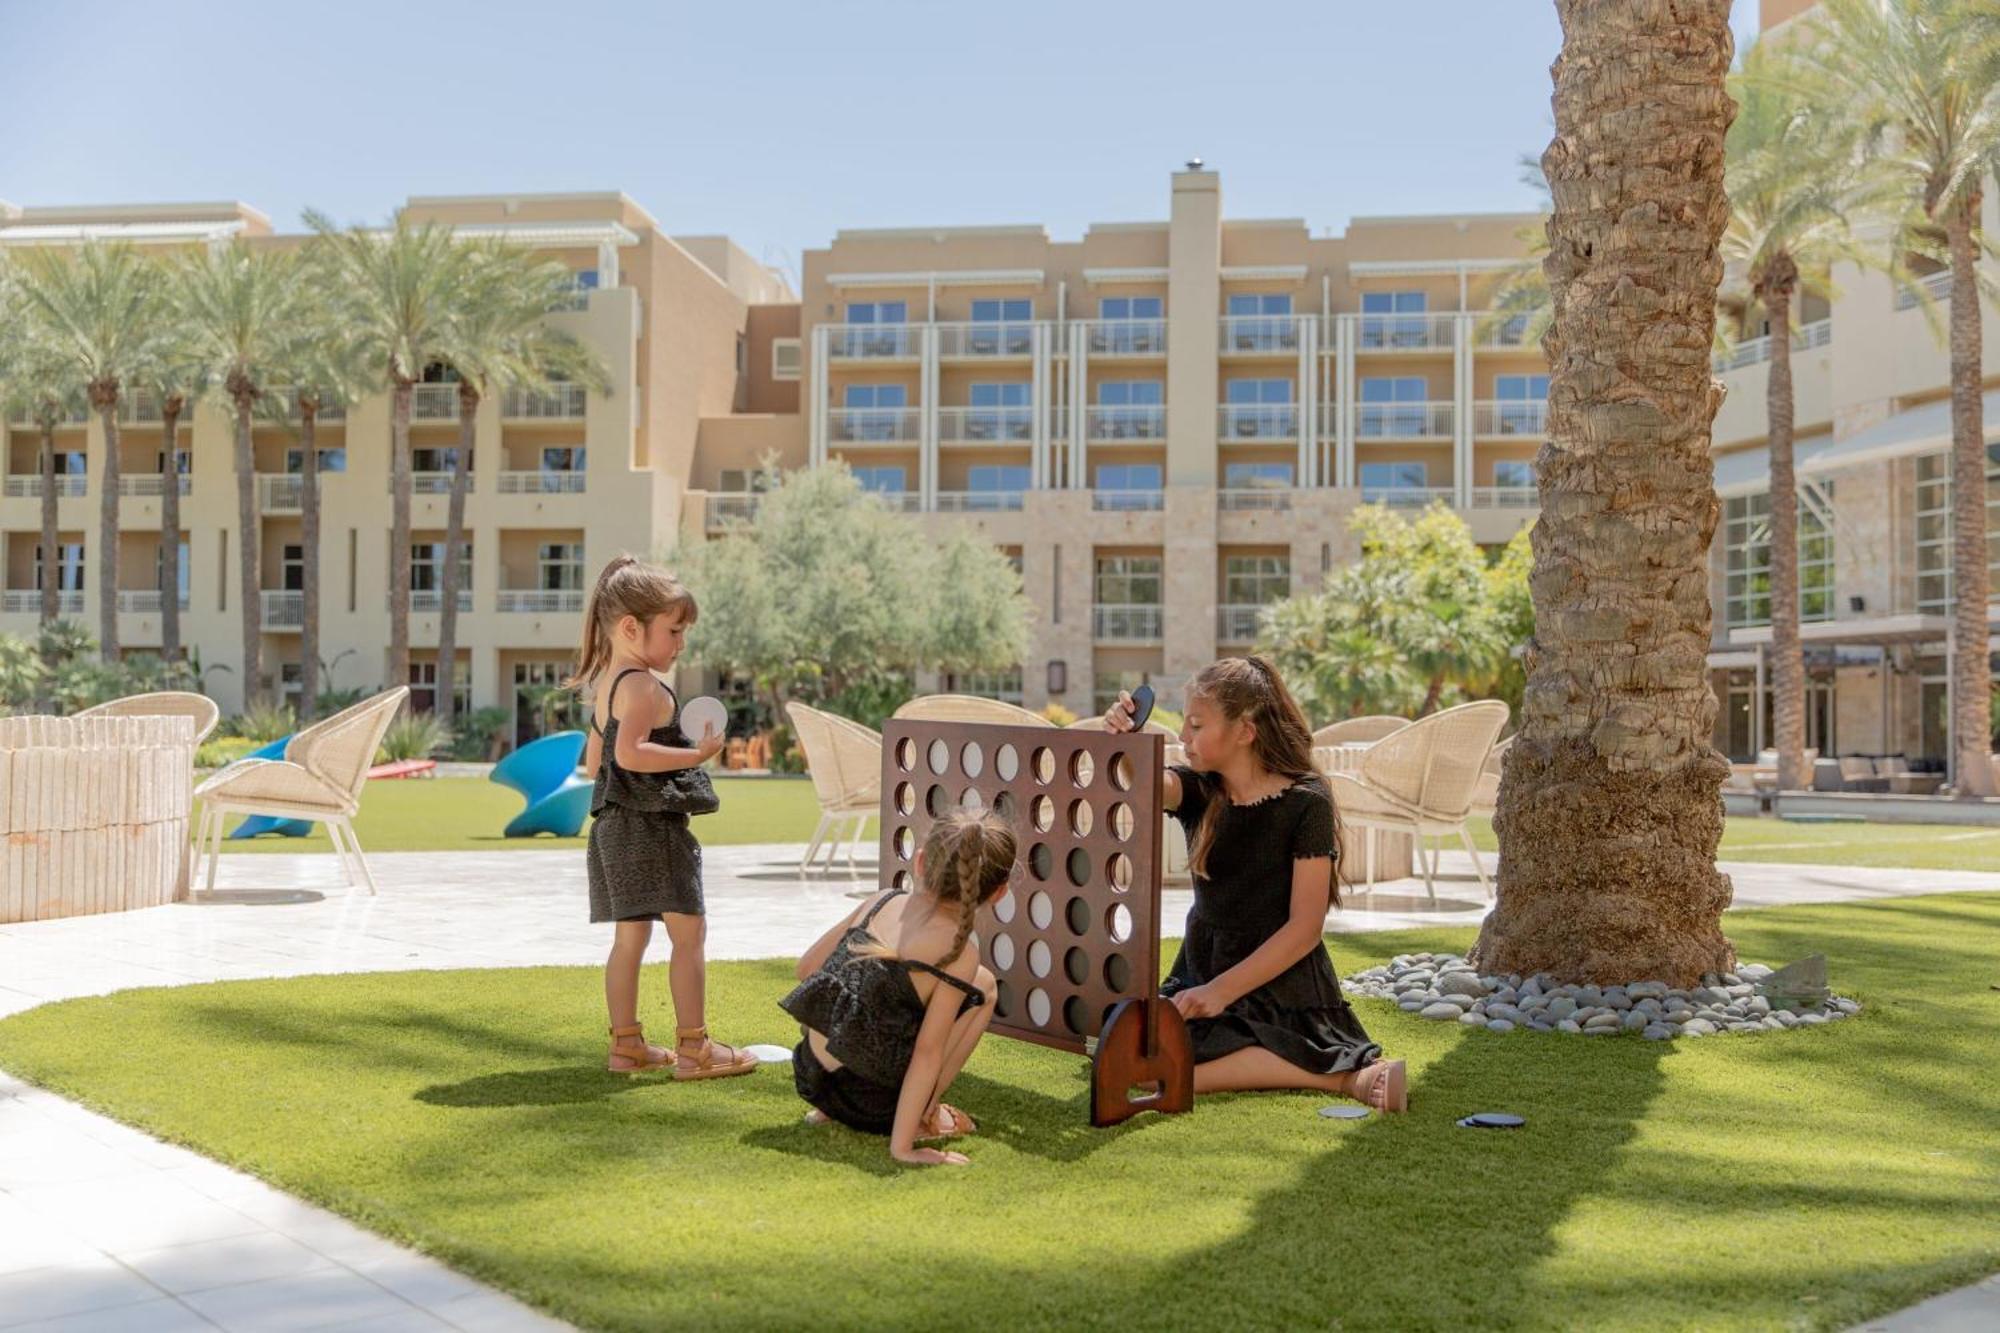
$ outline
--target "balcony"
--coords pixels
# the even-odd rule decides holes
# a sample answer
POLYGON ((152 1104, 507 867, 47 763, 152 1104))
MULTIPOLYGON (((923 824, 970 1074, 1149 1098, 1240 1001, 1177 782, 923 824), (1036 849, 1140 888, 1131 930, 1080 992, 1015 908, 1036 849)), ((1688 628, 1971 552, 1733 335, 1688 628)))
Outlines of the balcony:
POLYGON ((459 392, 457 383, 419 383, 412 388, 411 416, 414 421, 439 421, 454 422, 459 419, 459 392))
POLYGON ((1447 441, 1452 438, 1455 414, 1454 405, 1448 402, 1357 403, 1356 436, 1360 439, 1406 439, 1447 441))
POLYGON ((1157 442, 1166 439, 1166 408, 1156 405, 1124 406, 1108 406, 1099 405, 1084 408, 1087 439, 1096 443, 1137 442, 1157 442))
MULTIPOLYGON (((423 470, 410 473, 412 495, 444 495, 450 492, 453 475, 452 471, 423 470)), ((396 487, 393 471, 385 480, 385 487, 392 496, 396 487)), ((468 495, 472 488, 472 478, 468 473, 468 495)))
POLYGON ((912 360, 918 357, 921 346, 920 329, 906 324, 854 325, 826 325, 829 359, 879 361, 912 360))
POLYGON ((1162 638, 1162 607, 1157 604, 1100 604, 1093 607, 1093 635, 1096 640, 1110 642, 1142 642, 1157 641, 1162 638))
MULTIPOLYGON (((297 388, 281 385, 262 388, 259 409, 288 421, 297 421, 301 415, 297 402, 297 388)), ((347 406, 336 402, 324 402, 315 412, 315 420, 322 423, 346 420, 347 406)))
POLYGON ((1090 321, 1086 324, 1085 346, 1089 355, 1096 357, 1156 357, 1165 355, 1167 344, 1167 328, 1165 319, 1114 319, 1090 321))
MULTIPOLYGON (((1713 373, 1720 374, 1768 361, 1771 354, 1769 335, 1740 342, 1727 353, 1715 355, 1712 362, 1713 373)), ((1833 328, 1829 318, 1802 325, 1793 332, 1793 346, 1795 351, 1808 350, 1829 345, 1833 328)))
MULTIPOLYGON (((8 498, 40 498, 42 494, 42 478, 38 475, 10 475, 4 481, 4 495, 8 498)), ((86 495, 87 475, 79 473, 57 474, 54 481, 57 498, 74 498, 86 495)))
POLYGON ((1160 489, 1101 489, 1093 492, 1093 509, 1102 512, 1156 512, 1164 509, 1164 491, 1160 489))
MULTIPOLYGON (((433 614, 440 612, 443 604, 442 590, 428 589, 424 590, 413 590, 410 595, 410 609, 412 613, 433 614)), ((461 588, 456 595, 457 610, 461 613, 470 613, 473 609, 473 594, 471 589, 461 588)))
POLYGON ((936 325, 939 357, 945 360, 979 360, 1024 358, 1032 355, 1034 322, 1030 321, 942 323, 936 325))
POLYGON ((761 494, 748 492, 711 492, 705 500, 705 530, 712 533, 724 531, 731 522, 753 520, 762 498, 761 494))
MULTIPOLYGON (((130 613, 158 613, 162 611, 165 599, 162 591, 157 589, 122 590, 117 594, 118 611, 130 613)), ((177 609, 185 613, 189 608, 190 598, 186 592, 182 592, 177 599, 177 609)))
POLYGON ((893 512, 904 513, 917 513, 922 511, 922 497, 919 492, 909 491, 871 491, 870 493, 887 508, 893 512))
POLYGON ((297 513, 302 510, 302 476, 290 473, 260 474, 256 476, 259 512, 265 514, 297 513))
POLYGON ((509 390, 503 397, 502 416, 508 420, 576 420, 585 417, 588 395, 584 386, 576 384, 561 384, 542 391, 509 390))
POLYGON ((1025 492, 1018 490, 985 490, 981 491, 939 491, 936 497, 936 512, 953 513, 1016 512, 1023 510, 1025 492))
MULTIPOLYGON (((9 613, 21 613, 38 614, 41 608, 41 592, 37 590, 6 589, 0 596, 0 610, 9 613)), ((58 592, 57 613, 63 616, 82 615, 84 608, 84 593, 79 590, 58 592)))
POLYGON ((522 471, 502 471, 498 477, 498 491, 502 494, 580 494, 586 490, 586 472, 578 470, 526 470, 522 471))
POLYGON ((1915 289, 1897 289, 1894 298, 1894 309, 1900 311, 1913 308, 1923 303, 1923 298, 1918 292, 1927 293, 1931 300, 1937 302, 1948 302, 1951 296, 1952 276, 1950 268, 1925 276, 1915 284, 1915 289))
POLYGON ((1220 322, 1218 350, 1224 356, 1280 355, 1297 351, 1300 341, 1300 322, 1298 317, 1287 315, 1224 316, 1220 322))
POLYGON ((1533 485, 1526 486, 1513 485, 1509 486, 1482 486, 1472 488, 1472 507, 1478 509, 1533 509, 1539 506, 1539 489, 1533 485))
POLYGON ((1477 350, 1538 350, 1539 336, 1529 338, 1530 316, 1525 313, 1508 313, 1493 311, 1479 312, 1474 325, 1473 342, 1477 350))
POLYGON ((1454 498, 1454 490, 1448 487, 1414 487, 1388 486, 1388 487, 1362 487, 1362 502, 1368 504, 1380 504, 1392 508, 1426 508, 1438 500, 1450 504, 1454 498))
POLYGON ((1218 493, 1219 508, 1224 511, 1247 512, 1288 512, 1292 507, 1292 493, 1291 489, 1274 486, 1258 486, 1243 488, 1223 488, 1218 493))
POLYGON ((303 627, 304 615, 304 597, 302 591, 288 590, 261 590, 260 597, 262 624, 265 629, 296 629, 303 627))
POLYGON ((846 444, 916 444, 920 438, 922 410, 912 407, 897 408, 836 408, 829 411, 829 438, 834 442, 846 444))
MULTIPOLYGON (((163 496, 165 488, 165 474, 156 473, 122 474, 119 480, 119 494, 124 497, 148 498, 163 496)), ((191 476, 184 473, 179 475, 178 494, 183 497, 189 496, 191 489, 191 476)))
MULTIPOLYGON (((56 414, 57 428, 87 425, 93 415, 87 405, 77 404, 59 410, 56 414)), ((20 404, 15 407, 7 422, 10 427, 26 429, 30 428, 39 429, 40 425, 36 407, 30 404, 20 404)))
POLYGON ((945 407, 939 409, 939 435, 941 442, 967 444, 996 443, 1030 443, 1033 438, 1034 417, 1032 408, 1024 406, 1002 407, 945 407))
POLYGON ((1356 325, 1356 350, 1363 353, 1392 352, 1439 352, 1452 350, 1454 343, 1454 328, 1458 315, 1448 312, 1433 313, 1361 314, 1356 325))
POLYGON ((1299 410, 1295 404, 1231 404, 1218 407, 1219 432, 1222 440, 1293 440, 1298 436, 1299 410))
POLYGON ((1547 404, 1545 399, 1533 400, 1481 400, 1474 403, 1474 434, 1481 437, 1500 436, 1542 437, 1547 432, 1547 404))
POLYGON ((496 593, 496 610, 501 613, 516 614, 581 614, 586 594, 580 589, 548 590, 502 589, 496 593))
POLYGON ((1234 645, 1255 643, 1259 633, 1261 615, 1266 608, 1258 604, 1225 604, 1218 607, 1218 619, 1217 638, 1220 643, 1234 645))

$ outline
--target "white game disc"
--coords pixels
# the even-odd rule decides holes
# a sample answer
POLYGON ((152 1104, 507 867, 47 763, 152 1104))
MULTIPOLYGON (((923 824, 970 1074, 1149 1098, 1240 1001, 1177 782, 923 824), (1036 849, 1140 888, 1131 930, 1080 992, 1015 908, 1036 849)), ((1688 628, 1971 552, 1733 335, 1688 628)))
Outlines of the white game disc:
POLYGON ((694 744, 700 745, 705 730, 712 728, 718 737, 726 735, 727 715, 725 707, 719 700, 711 696, 701 696, 690 701, 683 706, 679 719, 684 732, 694 744))

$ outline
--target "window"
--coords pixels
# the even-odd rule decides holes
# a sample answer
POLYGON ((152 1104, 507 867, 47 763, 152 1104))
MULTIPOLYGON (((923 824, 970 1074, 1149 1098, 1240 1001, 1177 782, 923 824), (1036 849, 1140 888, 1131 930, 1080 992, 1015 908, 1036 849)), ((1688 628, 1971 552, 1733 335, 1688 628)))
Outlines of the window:
POLYGON ((1359 345, 1363 348, 1388 348, 1421 347, 1428 342, 1428 322, 1420 316, 1427 310, 1427 296, 1421 291, 1363 293, 1359 345), (1414 318, 1395 319, 1393 315, 1418 316, 1414 318))
POLYGON ((444 363, 434 362, 425 367, 420 377, 420 383, 437 384, 441 383, 456 384, 460 382, 461 377, 457 370, 444 363))
POLYGON ((849 303, 847 307, 847 322, 853 324, 901 325, 907 322, 907 301, 884 301, 880 302, 849 303))
POLYGON ((1494 464, 1494 485, 1499 488, 1534 489, 1536 485, 1534 464, 1527 460, 1497 460, 1494 464))
MULTIPOLYGON (((192 458, 190 449, 175 448, 175 469, 178 474, 184 476, 190 475, 192 470, 192 458)), ((165 450, 155 452, 156 470, 163 474, 166 470, 165 461, 165 450)))
POLYGON ((538 589, 545 591, 581 591, 584 587, 583 546, 581 542, 545 542, 538 545, 538 589))
POLYGON ((1163 317, 1163 298, 1156 296, 1139 297, 1105 297, 1100 302, 1100 318, 1108 320, 1156 320, 1163 317))
POLYGON ((907 323, 907 302, 903 301, 851 302, 846 306, 846 321, 851 327, 842 331, 837 346, 838 353, 849 356, 904 356, 910 354, 913 345, 907 323))
POLYGON ((1540 434, 1544 428, 1549 382, 1548 374, 1497 375, 1495 382, 1498 432, 1508 434, 1540 434))
POLYGON ((1360 387, 1361 414, 1358 433, 1362 436, 1420 436, 1426 434, 1428 382, 1424 376, 1363 377, 1360 387))
MULTIPOLYGON (((411 549, 412 560, 410 588, 414 592, 440 593, 443 586, 444 554, 445 548, 443 541, 413 542, 411 549)), ((460 546, 459 578, 461 593, 472 588, 472 542, 463 540, 460 546)))
POLYGON ((1290 557, 1283 555, 1233 555, 1225 557, 1222 601, 1227 605, 1268 605, 1285 599, 1290 595, 1291 587, 1290 557))
POLYGON ((990 509, 1002 507, 1001 497, 1012 499, 1030 487, 1030 468, 1024 465, 973 465, 967 471, 967 489, 973 497, 967 504, 967 509, 990 509))
POLYGON ((1288 315, 1292 313, 1292 298, 1289 294, 1277 293, 1260 294, 1236 294, 1228 296, 1227 313, 1231 318, 1264 315, 1288 315))
MULTIPOLYGON (((1769 493, 1725 499, 1725 623, 1730 628, 1769 624, 1771 594, 1769 498, 1769 493)), ((1798 502, 1798 551, 1801 621, 1830 620, 1835 610, 1834 548, 1832 532, 1821 523, 1812 507, 1802 501, 1798 502)))
POLYGON ((1093 439, 1157 439, 1164 435, 1164 383, 1158 380, 1111 380, 1098 382, 1096 388, 1098 409, 1093 424, 1093 439))
MULTIPOLYGON (((410 706, 413 712, 435 712, 438 661, 413 661, 409 665, 410 706)), ((462 660, 457 663, 453 678, 452 696, 454 716, 462 716, 470 712, 472 707, 469 662, 462 660)))
POLYGON ((975 354, 1025 355, 1032 349, 1032 300, 1025 298, 1015 299, 976 299, 971 302, 971 320, 975 327, 968 333, 968 350, 975 354))
POLYGON ((1162 604, 1162 558, 1157 556, 1097 556, 1095 575, 1095 602, 1101 606, 1158 606, 1162 604))
POLYGON ((1287 438, 1297 433, 1297 416, 1292 404, 1294 386, 1290 379, 1231 379, 1225 383, 1225 435, 1235 438, 1287 438))
MULTIPOLYGON (((1920 456, 1916 461, 1916 561, 1918 610, 1941 611, 1950 609, 1952 591, 1950 536, 1951 487, 1949 453, 1920 456)), ((1986 465, 1988 550, 1989 569, 2000 567, 2000 536, 1995 530, 2000 508, 2000 444, 1988 444, 1986 465)))
POLYGON ((1159 406, 1164 404, 1164 383, 1158 380, 1128 381, 1099 381, 1097 387, 1099 404, 1106 406, 1159 406))
POLYGON ((581 729, 587 716, 586 707, 574 692, 562 686, 571 665, 565 660, 517 661, 513 666, 515 724, 515 742, 517 746, 559 730, 581 729))
POLYGON ((87 474, 87 456, 83 450, 58 450, 54 456, 55 470, 58 475, 69 475, 82 476, 87 474))
POLYGON ((1296 327, 1292 318, 1292 298, 1288 293, 1234 294, 1227 298, 1226 349, 1237 351, 1266 351, 1290 349, 1297 346, 1296 327))
POLYGON ((1097 353, 1130 355, 1144 353, 1156 354, 1164 350, 1163 298, 1156 296, 1140 297, 1107 297, 1100 300, 1100 324, 1091 330, 1090 350, 1097 353))
MULTIPOLYGON (((317 450, 319 471, 323 473, 342 473, 346 471, 347 454, 345 447, 321 447, 317 450)), ((285 452, 284 469, 287 474, 297 475, 303 472, 304 451, 302 447, 290 447, 285 452)), ((187 472, 189 467, 183 462, 182 471, 187 472)), ((185 451, 181 455, 185 460, 185 451)))
POLYGON ((1108 710, 1117 700, 1121 692, 1130 692, 1139 686, 1150 682, 1150 672, 1138 670, 1121 671, 1100 671, 1095 673, 1093 685, 1093 709, 1100 715, 1108 710))
POLYGON ((544 472, 584 472, 586 467, 586 447, 581 445, 564 445, 560 446, 543 446, 540 450, 540 470, 544 472))
POLYGON ((1158 508, 1157 498, 1162 488, 1162 467, 1158 464, 1101 464, 1095 469, 1098 507, 1106 510, 1158 508))
MULTIPOLYGON (((83 592, 85 574, 84 547, 81 542, 58 542, 58 592, 83 592)), ((35 548, 34 589, 39 592, 45 586, 43 580, 43 549, 38 543, 35 548)))
MULTIPOLYGON (((435 446, 412 448, 412 471, 419 473, 449 473, 455 469, 458 452, 457 446, 435 446)), ((468 453, 467 462, 468 470, 476 464, 476 449, 468 453)))
POLYGON ((760 469, 722 469, 719 474, 718 490, 723 493, 737 494, 762 493, 768 489, 769 474, 764 470, 760 469))
POLYGON ((899 384, 851 384, 844 387, 843 404, 847 410, 842 438, 858 441, 887 441, 902 438, 903 410, 907 404, 907 387, 899 384))
POLYGON ((1020 668, 998 671, 948 674, 943 683, 947 692, 995 699, 1017 705, 1024 705, 1023 673, 1020 668))
POLYGON ((976 299, 971 304, 971 321, 977 323, 989 323, 1027 321, 1032 319, 1032 299, 976 299))
POLYGON ((304 581, 303 544, 286 544, 281 547, 279 567, 280 581, 279 588, 286 591, 303 591, 304 581))
POLYGON ((802 344, 799 338, 778 338, 773 340, 771 347, 772 354, 771 375, 775 381, 796 381, 801 378, 802 366, 802 344))
MULTIPOLYGON (((183 610, 187 607, 190 595, 190 543, 185 537, 179 541, 177 576, 178 601, 183 610)), ((166 591, 165 576, 164 545, 156 547, 156 573, 154 587, 162 592, 166 591)))
POLYGON ((900 465, 856 466, 853 471, 855 477, 865 491, 880 494, 902 494, 905 490, 905 468, 900 465))
POLYGON ((1370 501, 1384 492, 1426 488, 1428 484, 1427 464, 1420 461, 1410 462, 1364 462, 1360 464, 1360 478, 1364 501, 1370 501))
POLYGON ((1032 438, 1031 384, 1022 382, 974 383, 969 386, 969 400, 972 409, 966 413, 966 432, 968 439, 1026 441, 1032 438))
POLYGON ((1230 463, 1225 466, 1224 488, 1233 490, 1269 488, 1284 489, 1293 487, 1294 469, 1293 464, 1271 462, 1230 463))

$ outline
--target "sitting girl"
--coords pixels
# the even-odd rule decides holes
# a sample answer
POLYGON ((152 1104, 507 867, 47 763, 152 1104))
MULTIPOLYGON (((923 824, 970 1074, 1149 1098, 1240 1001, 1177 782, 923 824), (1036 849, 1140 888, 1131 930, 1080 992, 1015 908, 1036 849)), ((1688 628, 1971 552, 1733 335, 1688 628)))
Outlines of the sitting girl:
POLYGON ((1015 836, 998 816, 957 812, 935 823, 913 866, 922 891, 894 888, 878 894, 825 933, 798 962, 800 985, 779 1003, 803 1027, 793 1057, 795 1084, 814 1124, 833 1119, 860 1131, 889 1136, 891 1156, 909 1164, 967 1164, 961 1153, 916 1147, 918 1141, 967 1135, 977 1128, 968 1116, 941 1100, 991 1021, 995 979, 979 962, 977 943, 971 937, 975 911, 1007 890, 1016 854, 1015 836))
MULTIPOLYGON (((1171 766, 1163 776, 1163 804, 1187 830, 1195 896, 1180 953, 1161 988, 1188 1022, 1196 1061, 1196 1092, 1311 1088, 1348 1096, 1384 1111, 1407 1110, 1406 1072, 1402 1061, 1385 1062, 1343 997, 1321 937, 1329 907, 1338 905, 1338 822, 1330 791, 1312 762, 1310 728, 1275 670, 1263 657, 1215 661, 1193 678, 1181 736, 1188 764, 1171 766)), ((1108 731, 1132 730, 1132 698, 1123 693, 1104 717, 1108 731)))

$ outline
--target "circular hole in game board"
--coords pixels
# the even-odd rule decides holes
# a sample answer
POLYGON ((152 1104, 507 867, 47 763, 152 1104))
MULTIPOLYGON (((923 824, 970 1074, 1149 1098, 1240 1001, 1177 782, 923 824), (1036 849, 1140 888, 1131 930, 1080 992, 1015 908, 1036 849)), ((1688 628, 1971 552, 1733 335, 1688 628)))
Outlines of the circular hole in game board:
POLYGON ((897 743, 896 754, 898 767, 905 772, 913 771, 916 766, 916 746, 913 738, 905 737, 897 743))
POLYGON ((1089 854, 1081 847, 1070 850, 1066 863, 1066 872, 1072 884, 1079 888, 1084 886, 1089 882, 1091 870, 1091 860, 1089 854))
POLYGON ((1112 854, 1108 864, 1108 877, 1114 892, 1125 893, 1131 889, 1134 877, 1133 863, 1129 856, 1122 852, 1112 854))
POLYGON ((1066 951, 1064 962, 1065 974, 1073 985, 1080 986, 1085 984, 1089 975, 1089 958, 1083 949, 1073 946, 1066 951))
POLYGON ((1019 772, 1019 757, 1014 745, 1004 744, 997 749, 995 756, 995 771, 998 778, 1005 782, 1012 782, 1019 772))
POLYGON ((909 891, 913 886, 913 878, 910 872, 905 870, 899 870, 892 876, 891 887, 903 891, 909 891))
POLYGON ((1078 750, 1072 757, 1070 768, 1070 778, 1073 785, 1079 788, 1086 788, 1090 786, 1095 776, 1095 761, 1087 751, 1078 750))
POLYGON ((962 769, 967 777, 977 778, 984 769, 984 754, 981 746, 976 741, 967 743, 963 748, 960 756, 962 769))
POLYGON ((1055 807, 1052 798, 1044 794, 1033 797, 1030 804, 1030 814, 1035 830, 1046 833, 1053 827, 1055 807))
POLYGON ((1004 925, 1012 922, 1016 914, 1015 896, 1011 888, 993 901, 992 909, 995 920, 1004 925))
POLYGON ((996 1017, 1005 1018, 1010 1017, 1014 1010, 1013 989, 1006 979, 998 979, 996 983, 995 1010, 996 1017))
POLYGON ((893 841, 895 852, 899 859, 907 861, 912 859, 915 849, 914 834, 910 827, 902 826, 896 830, 893 841))
POLYGON ((984 810, 985 806, 984 798, 976 788, 967 787, 962 793, 959 804, 963 810, 976 813, 984 810))
POLYGON ((1089 801, 1081 798, 1070 803, 1068 815, 1070 829, 1073 835, 1079 838, 1088 838, 1094 826, 1094 811, 1089 801))
POLYGON ((942 818, 949 810, 950 798, 943 785, 933 784, 927 790, 925 803, 927 811, 932 818, 942 818))
POLYGON ((1080 996, 1072 996, 1064 1003, 1063 1016, 1065 1025, 1071 1033, 1081 1036, 1089 1034, 1085 1025, 1088 1020, 1088 1010, 1080 996))
POLYGON ((1079 896, 1070 898, 1065 909, 1066 920, 1072 933, 1079 936, 1086 934, 1089 928, 1090 908, 1085 899, 1079 896))
POLYGON ((1053 921, 1054 912, 1053 901, 1046 892, 1037 891, 1029 897, 1029 919, 1037 930, 1047 930, 1053 921))
POLYGON ((1105 982, 1113 992, 1123 993, 1128 990, 1132 979, 1132 967, 1129 959, 1126 955, 1114 953, 1107 957, 1104 967, 1105 982))
POLYGON ((1106 915, 1106 928, 1113 942, 1122 944, 1128 941, 1132 936, 1134 925, 1133 917, 1130 911, 1123 903, 1113 905, 1106 915))
POLYGON ((1015 947, 1012 938, 1008 934, 1001 933, 995 935, 991 943, 991 955, 994 965, 1001 969, 1009 969, 1013 967, 1015 959, 1015 947))
POLYGON ((1047 1026, 1052 1016, 1052 1000, 1044 989, 1037 987, 1029 991, 1027 999, 1027 1010, 1030 1021, 1037 1026, 1047 1026))
POLYGON ((1046 786, 1053 782, 1056 769, 1056 761, 1054 753, 1048 747, 1037 747, 1032 753, 1031 762, 1034 779, 1038 784, 1046 786))
POLYGON ((950 765, 951 753, 949 744, 941 738, 933 739, 928 748, 928 763, 933 774, 942 775, 947 772, 950 765))
POLYGON ((1028 860, 1029 870, 1035 879, 1045 881, 1053 875, 1054 865, 1053 851, 1048 845, 1038 843, 1031 848, 1028 860))
POLYGON ((913 784, 906 782, 898 784, 895 790, 895 806, 899 814, 907 816, 913 813, 915 808, 915 790, 913 784))
POLYGON ((1113 757, 1110 769, 1110 777, 1114 786, 1121 791, 1128 791, 1132 789, 1133 781, 1133 766, 1130 754, 1120 753, 1113 757))
POLYGON ((1036 978, 1047 978, 1053 968, 1053 952, 1045 939, 1037 938, 1030 942, 1027 954, 1028 968, 1036 978))
POLYGON ((1001 818, 1011 823, 1016 819, 1018 813, 1016 801, 1011 791, 1001 790, 994 799, 993 809, 1001 818))
POLYGON ((1129 840, 1133 832, 1135 819, 1131 806, 1119 801, 1110 808, 1110 828, 1115 838, 1121 842, 1129 840))

